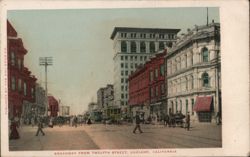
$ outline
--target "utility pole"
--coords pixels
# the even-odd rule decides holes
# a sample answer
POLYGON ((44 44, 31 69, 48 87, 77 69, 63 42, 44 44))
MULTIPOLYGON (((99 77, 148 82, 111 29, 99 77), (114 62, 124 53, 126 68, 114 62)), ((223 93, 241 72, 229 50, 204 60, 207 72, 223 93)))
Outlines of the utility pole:
POLYGON ((47 66, 49 66, 53 64, 53 58, 51 57, 39 57, 39 64, 40 66, 44 66, 45 68, 45 91, 46 95, 45 102, 45 116, 48 116, 48 95, 47 80, 47 66))
POLYGON ((209 22, 208 13, 208 6, 207 9, 207 27, 208 25, 208 20, 209 22))

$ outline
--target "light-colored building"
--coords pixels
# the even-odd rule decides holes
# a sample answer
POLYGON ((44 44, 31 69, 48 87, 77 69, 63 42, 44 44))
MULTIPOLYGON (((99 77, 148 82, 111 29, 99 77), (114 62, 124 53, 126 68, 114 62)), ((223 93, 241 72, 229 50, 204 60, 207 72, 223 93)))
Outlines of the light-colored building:
POLYGON ((106 88, 100 88, 97 92, 97 102, 98 108, 103 109, 104 107, 104 89, 106 88))
POLYGON ((128 90, 128 77, 140 64, 144 64, 156 52, 172 46, 172 45, 176 40, 176 34, 181 30, 177 29, 167 29, 145 28, 139 28, 119 27, 115 27, 112 33, 111 38, 114 42, 113 41, 114 56, 113 61, 114 59, 114 104, 121 107, 122 111, 124 114, 128 113, 128 101, 129 97, 128 90))
POLYGON ((221 113, 221 86, 220 49, 220 24, 212 22, 211 24, 203 26, 197 26, 192 30, 188 30, 176 43, 166 56, 165 60, 165 64, 167 64, 167 71, 166 80, 168 107, 168 113, 172 112, 175 113, 180 111, 184 114, 190 111, 191 118, 193 121, 210 122, 214 120, 217 113, 221 113))
POLYGON ((36 99, 36 103, 37 111, 37 115, 44 115, 45 113, 45 106, 46 102, 44 101, 46 101, 46 97, 45 90, 41 85, 37 83, 36 86, 36 92, 35 90, 36 96, 35 95, 36 99))

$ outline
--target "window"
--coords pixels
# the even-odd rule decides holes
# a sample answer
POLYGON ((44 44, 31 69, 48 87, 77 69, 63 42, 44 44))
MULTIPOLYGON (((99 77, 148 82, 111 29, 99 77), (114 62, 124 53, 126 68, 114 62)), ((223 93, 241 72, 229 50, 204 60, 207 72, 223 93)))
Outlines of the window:
POLYGON ((133 68, 133 63, 131 63, 130 66, 130 68, 133 68))
POLYGON ((186 115, 188 111, 188 100, 186 98, 186 115))
POLYGON ((158 86, 156 86, 155 89, 155 95, 157 98, 158 94, 158 86))
POLYGON ((202 81, 203 87, 209 87, 209 76, 206 72, 202 74, 202 81))
POLYGON ((125 90, 127 91, 127 86, 125 86, 125 90))
POLYGON ((121 56, 121 60, 123 60, 123 56, 121 56))
POLYGON ((126 100, 128 97, 126 93, 125 96, 126 100))
POLYGON ((154 95, 154 91, 152 86, 150 92, 151 97, 155 96, 154 95))
POLYGON ((18 69, 21 70, 22 66, 22 64, 21 59, 18 59, 18 69))
POLYGON ((150 82, 154 81, 153 80, 154 75, 153 71, 150 71, 150 82))
POLYGON ((134 53, 136 52, 136 44, 133 40, 131 43, 131 52, 134 53))
POLYGON ((180 100, 180 112, 182 112, 182 100, 180 100))
POLYGON ((125 75, 124 74, 124 71, 121 71, 121 76, 125 75))
POLYGON ((14 66, 15 66, 15 53, 13 52, 11 52, 11 65, 14 66))
POLYGON ((145 53, 146 51, 146 47, 145 42, 141 42, 140 45, 140 52, 145 53))
POLYGON ((125 67, 124 66, 123 62, 122 64, 121 62, 121 68, 125 67))
POLYGON ((123 91, 124 90, 124 86, 121 86, 121 90, 123 91))
POLYGON ((156 52, 155 51, 155 43, 154 42, 150 42, 150 53, 156 52))
POLYGON ((121 105, 123 106, 124 105, 124 101, 121 101, 121 105))
POLYGON ((143 56, 140 56, 140 61, 143 61, 143 56))
POLYGON ((31 95, 33 99, 35 96, 35 92, 33 86, 31 89, 31 95))
POLYGON ((137 62, 136 64, 135 62, 135 68, 139 67, 138 66, 137 62))
POLYGON ((155 72, 155 79, 159 78, 158 77, 158 69, 156 67, 155 72))
POLYGON ((147 59, 146 55, 145 57, 144 55, 144 61, 148 60, 147 59))
POLYGON ((121 96, 122 100, 124 98, 124 94, 122 92, 121 96))
POLYGON ((209 56, 208 50, 205 46, 202 50, 202 58, 203 62, 208 62, 209 56))
POLYGON ((128 78, 126 78, 126 83, 128 83, 128 78))
POLYGON ((190 78, 191 80, 190 79, 191 83, 191 89, 195 88, 194 87, 194 80, 192 74, 190 78))
POLYGON ((159 37, 160 39, 164 39, 164 34, 160 34, 159 37))
POLYGON ((124 81, 123 77, 122 79, 121 77, 121 83, 125 82, 124 81))
POLYGON ((121 52, 127 52, 127 45, 126 41, 122 41, 121 44, 121 52))
POLYGON ((11 77, 11 88, 14 92, 16 89, 16 82, 15 77, 11 77))
POLYGON ((126 77, 128 75, 128 71, 126 69, 125 73, 126 77))
POLYGON ((128 63, 125 63, 125 68, 128 68, 128 63))
POLYGON ((160 67, 160 75, 163 76, 164 76, 164 67, 163 63, 160 67))
POLYGON ((125 60, 127 61, 128 60, 128 56, 125 56, 125 60))
POLYGON ((176 114, 178 110, 178 102, 176 100, 176 114))
POLYGON ((164 94, 165 92, 164 84, 165 83, 161 84, 161 94, 164 94))
POLYGON ((194 99, 191 99, 192 107, 192 115, 194 115, 194 99))
POLYGON ((135 56, 135 61, 137 61, 137 56, 135 56))
POLYGON ((24 96, 27 96, 27 85, 25 81, 24 84, 24 96))
POLYGON ((133 61, 133 56, 130 56, 130 60, 133 61))
POLYGON ((163 42, 160 42, 159 45, 159 50, 164 50, 165 47, 163 42))
POLYGON ((18 91, 21 92, 22 92, 22 80, 20 79, 18 79, 18 91))

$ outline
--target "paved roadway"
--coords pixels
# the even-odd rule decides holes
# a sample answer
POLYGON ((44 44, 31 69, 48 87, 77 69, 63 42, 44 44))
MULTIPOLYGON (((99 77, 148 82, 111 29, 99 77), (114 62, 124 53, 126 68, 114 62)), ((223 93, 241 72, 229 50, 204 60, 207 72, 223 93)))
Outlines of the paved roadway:
POLYGON ((127 149, 160 148, 203 148, 220 147, 222 146, 221 133, 221 127, 214 124, 199 124, 193 125, 190 131, 178 127, 174 128, 170 128, 159 125, 143 125, 141 126, 143 133, 132 134, 133 126, 134 125, 112 125, 94 124, 90 125, 84 125, 76 128, 67 126, 60 127, 56 126, 53 128, 44 128, 45 136, 40 135, 35 137, 37 127, 23 126, 20 130, 21 139, 15 140, 11 140, 9 146, 12 151, 19 150, 76 150, 99 149, 127 149))

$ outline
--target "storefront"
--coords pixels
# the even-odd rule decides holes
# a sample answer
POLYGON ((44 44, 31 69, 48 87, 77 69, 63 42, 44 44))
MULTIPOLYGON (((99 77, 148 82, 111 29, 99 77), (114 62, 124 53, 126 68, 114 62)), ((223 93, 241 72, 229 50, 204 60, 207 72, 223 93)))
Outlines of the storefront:
POLYGON ((198 118, 199 122, 211 122, 212 118, 213 108, 213 97, 211 96, 198 96, 196 99, 195 105, 194 107, 194 111, 196 111, 198 118))

